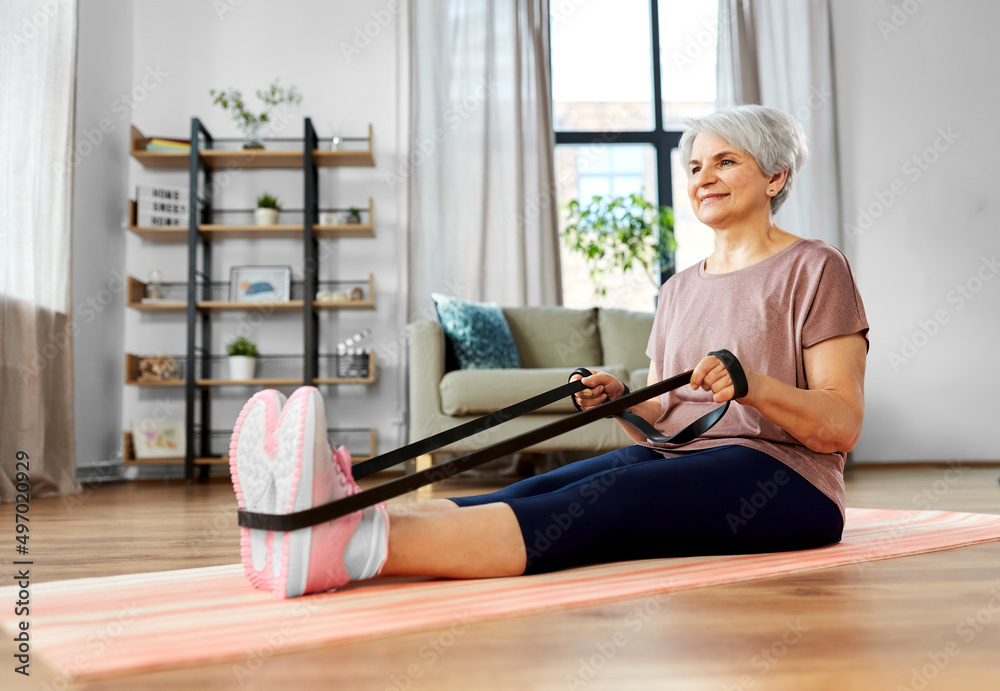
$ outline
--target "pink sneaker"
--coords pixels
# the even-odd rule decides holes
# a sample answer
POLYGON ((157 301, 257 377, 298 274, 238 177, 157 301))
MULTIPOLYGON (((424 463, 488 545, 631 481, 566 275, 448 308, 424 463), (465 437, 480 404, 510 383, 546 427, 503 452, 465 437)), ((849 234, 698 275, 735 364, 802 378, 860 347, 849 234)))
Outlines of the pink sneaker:
MULTIPOLYGON (((276 449, 276 432, 279 413, 286 400, 284 395, 274 390, 263 390, 254 395, 245 405, 237 420, 231 440, 229 459, 231 478, 240 509, 264 513, 275 513, 275 487, 273 466, 276 449)), ((254 586, 261 589, 271 589, 273 566, 272 548, 274 532, 241 528, 241 557, 246 575, 254 586)))
MULTIPOLYGON (((350 458, 345 449, 332 453, 326 434, 325 406, 319 391, 313 387, 301 387, 285 403, 275 425, 269 426, 267 417, 255 411, 255 397, 247 404, 234 432, 234 452, 231 456, 231 467, 238 498, 246 499, 246 510, 282 514, 303 510, 357 493, 359 489, 351 475, 350 458)), ((344 551, 363 513, 359 511, 342 518, 292 532, 266 532, 263 560, 256 555, 254 535, 249 535, 250 550, 244 550, 243 563, 255 587, 269 588, 280 597, 290 598, 340 587, 350 581, 343 560, 344 551)))

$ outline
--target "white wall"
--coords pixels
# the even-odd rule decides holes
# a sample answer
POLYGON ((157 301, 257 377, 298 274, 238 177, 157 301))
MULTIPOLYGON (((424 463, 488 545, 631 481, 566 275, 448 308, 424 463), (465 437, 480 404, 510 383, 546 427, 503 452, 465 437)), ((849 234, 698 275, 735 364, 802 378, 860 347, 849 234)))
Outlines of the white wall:
MULTIPOLYGON (((119 33, 100 25, 112 11, 107 3, 81 2, 81 85, 88 80, 107 86, 109 60, 97 59, 106 43, 121 54, 113 69, 126 69, 127 88, 136 87, 130 116, 121 127, 126 138, 129 123, 148 135, 189 137, 191 117, 198 116, 216 138, 239 136, 231 117, 210 102, 209 89, 240 88, 249 104, 258 104, 254 92, 280 77, 283 85, 295 84, 305 96, 284 136, 301 138, 303 117, 311 117, 320 135, 365 136, 370 122, 374 128, 375 168, 324 169, 320 173, 319 202, 326 207, 366 206, 370 196, 375 204, 376 238, 329 241, 329 258, 321 265, 320 279, 363 279, 374 273, 377 311, 331 312, 320 317, 321 353, 365 326, 373 329, 368 344, 382 356, 377 383, 371 386, 323 386, 331 426, 377 428, 379 450, 398 446, 404 399, 399 358, 393 357, 405 323, 405 189, 392 189, 384 176, 405 149, 406 15, 393 13, 388 0, 347 1, 183 0, 167 2, 143 0, 129 4, 132 23, 119 33)), ((147 315, 121 308, 119 300, 116 316, 105 321, 113 344, 79 344, 78 372, 92 362, 114 374, 103 383, 114 403, 97 412, 83 411, 88 404, 79 394, 77 409, 106 435, 120 435, 134 420, 168 413, 170 419, 183 419, 183 390, 123 387, 122 352, 180 354, 185 352, 185 316, 147 315)), ((145 281, 151 269, 159 269, 167 281, 187 280, 186 246, 148 243, 118 227, 137 183, 187 184, 187 172, 148 171, 127 155, 127 140, 123 137, 112 160, 90 181, 115 224, 106 219, 100 228, 109 251, 96 244, 91 253, 108 267, 125 267, 125 272, 145 281)), ((252 208, 255 196, 265 189, 280 196, 287 208, 303 208, 302 171, 236 171, 215 201, 216 208, 252 208)), ((214 242, 212 271, 216 280, 228 280, 229 266, 244 264, 284 264, 293 266, 294 278, 301 279, 302 242, 278 240, 244 241, 214 242)), ((250 334, 263 354, 302 353, 301 315, 271 315, 250 334)), ((227 387, 213 390, 212 428, 229 430, 252 388, 227 387)), ((213 352, 223 354, 225 342, 247 317, 241 313, 213 317, 213 352)))
POLYGON ((122 194, 128 175, 128 111, 120 97, 132 89, 132 0, 108 0, 81 3, 78 15, 79 26, 76 96, 76 162, 73 192, 73 306, 89 304, 90 309, 74 309, 80 329, 74 343, 75 427, 77 464, 85 467, 114 457, 121 447, 120 411, 122 404, 124 295, 119 277, 125 263, 122 222, 122 194))
POLYGON ((840 0, 832 1, 844 215, 847 225, 844 246, 857 276, 871 326, 866 393, 866 420, 855 461, 1000 459, 1000 443, 996 439, 997 403, 1000 374, 993 364, 1000 333, 1000 240, 995 215, 1000 195, 996 183, 997 121, 1000 99, 995 83, 1000 63, 994 28, 1000 24, 1000 4, 987 0, 966 0, 962 2, 840 0))

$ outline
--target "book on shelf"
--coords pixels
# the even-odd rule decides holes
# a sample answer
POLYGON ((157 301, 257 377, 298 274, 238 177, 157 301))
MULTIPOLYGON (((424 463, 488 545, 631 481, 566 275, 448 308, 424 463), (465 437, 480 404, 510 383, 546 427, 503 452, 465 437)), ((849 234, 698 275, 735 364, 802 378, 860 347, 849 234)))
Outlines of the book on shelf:
POLYGON ((137 202, 141 203, 146 200, 177 202, 187 202, 189 198, 190 194, 189 188, 185 187, 161 185, 145 185, 141 184, 136 186, 136 198, 137 202))
POLYGON ((154 137, 147 140, 147 149, 154 147, 164 147, 170 150, 183 151, 190 151, 190 142, 185 141, 173 140, 165 138, 154 137))
POLYGON ((187 153, 190 151, 190 147, 179 148, 171 145, 155 144, 151 142, 146 144, 146 151, 153 152, 178 153, 187 153))

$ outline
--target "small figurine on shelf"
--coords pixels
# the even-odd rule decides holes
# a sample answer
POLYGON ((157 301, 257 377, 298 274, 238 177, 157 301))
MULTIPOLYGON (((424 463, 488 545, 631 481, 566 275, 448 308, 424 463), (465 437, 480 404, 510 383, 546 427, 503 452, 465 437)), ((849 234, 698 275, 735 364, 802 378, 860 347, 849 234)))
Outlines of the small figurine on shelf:
POLYGON ((337 376, 341 378, 364 378, 369 375, 368 366, 368 354, 366 350, 356 346, 370 334, 371 330, 367 328, 340 343, 336 346, 337 360, 337 376))
POLYGON ((161 381, 168 380, 174 377, 176 373, 176 363, 173 358, 166 356, 148 356, 141 358, 138 365, 139 373, 138 381, 161 381))
POLYGON ((161 273, 157 270, 151 270, 149 276, 149 280, 146 287, 146 293, 144 301, 158 301, 163 300, 163 291, 161 273))
POLYGON ((360 301, 364 299, 364 290, 360 287, 356 287, 351 290, 350 295, 350 301, 360 301))

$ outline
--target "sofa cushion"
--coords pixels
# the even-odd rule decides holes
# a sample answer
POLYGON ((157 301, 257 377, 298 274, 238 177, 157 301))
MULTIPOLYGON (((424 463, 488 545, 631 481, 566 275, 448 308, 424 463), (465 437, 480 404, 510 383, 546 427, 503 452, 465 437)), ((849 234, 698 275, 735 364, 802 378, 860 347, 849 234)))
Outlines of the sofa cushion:
POLYGON ((521 367, 517 347, 502 311, 496 303, 475 303, 436 293, 431 294, 436 305, 439 319, 460 368, 465 369, 500 369, 521 367))
POLYGON ((571 370, 586 363, 603 363, 600 339, 598 335, 597 312, 594 308, 581 310, 558 307, 508 307, 503 310, 516 344, 523 369, 567 367, 571 370))
POLYGON ((609 365, 616 364, 623 365, 630 371, 649 367, 650 359, 645 353, 653 323, 654 313, 633 312, 619 309, 600 309, 598 317, 600 332, 600 340, 603 356, 603 362, 609 365))
MULTIPOLYGON (((574 368, 559 367, 555 368, 504 370, 458 370, 445 374, 439 385, 441 395, 442 411, 445 415, 481 415, 489 413, 565 384, 574 368)), ((543 413, 576 413, 571 398, 567 397, 534 412, 543 413)), ((626 369, 620 366, 605 368, 595 366, 581 365, 593 369, 601 369, 626 382, 626 369)))

